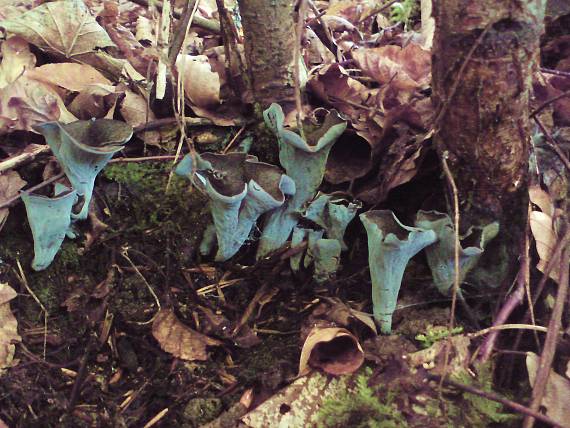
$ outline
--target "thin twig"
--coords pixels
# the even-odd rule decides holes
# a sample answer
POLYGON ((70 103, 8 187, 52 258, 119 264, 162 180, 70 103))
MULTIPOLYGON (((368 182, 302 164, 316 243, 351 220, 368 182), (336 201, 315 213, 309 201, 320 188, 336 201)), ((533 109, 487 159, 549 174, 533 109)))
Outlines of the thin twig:
POLYGON ((356 24, 358 24, 373 16, 378 14, 382 12, 390 7, 399 0, 390 0, 389 2, 384 5, 379 7, 380 8, 375 9, 368 13, 364 16, 359 19, 356 24))
MULTIPOLYGON (((0 173, 17 167, 27 163, 35 159, 39 155, 50 151, 50 147, 47 145, 38 145, 29 151, 26 151, 17 155, 8 158, 0 162, 0 173)), ((31 147, 27 147, 26 150, 27 150, 31 147)))
MULTIPOLYGON (((36 191, 58 180, 66 174, 62 172, 62 173, 56 175, 40 183, 25 190, 25 192, 29 192, 31 193, 36 191)), ((19 194, 0 204, 0 209, 12 206, 12 204, 16 203, 21 197, 21 191, 19 194)))
POLYGON ((489 400, 497 402, 519 413, 532 416, 533 417, 556 428, 564 428, 561 424, 546 416, 515 402, 500 396, 492 392, 483 391, 472 386, 463 384, 450 380, 448 380, 441 376, 428 373, 426 378, 436 381, 441 382, 447 386, 456 388, 468 393, 483 397, 489 400))
MULTIPOLYGON (((452 192, 454 216, 454 280, 452 294, 451 310, 448 328, 450 332, 453 331, 455 320, 455 314, 457 302, 457 298, 460 286, 460 266, 459 262, 460 252, 459 226, 460 220, 458 189, 447 162, 449 152, 445 151, 441 155, 442 167, 452 192)), ((446 346, 444 365, 444 372, 445 374, 449 362, 450 342, 448 342, 448 346, 446 346)))
POLYGON ((568 90, 564 92, 547 100, 544 102, 532 112, 531 112, 530 116, 533 117, 535 116, 551 104, 562 98, 570 96, 570 90, 568 90))
POLYGON ((564 164, 567 170, 570 172, 570 161, 568 158, 560 148, 550 133, 542 123, 538 117, 539 116, 533 116, 533 118, 541 130, 541 131, 545 137, 547 142, 549 146, 557 155, 564 164))
POLYGON ((246 126, 244 124, 232 139, 226 146, 221 153, 226 154, 236 141, 243 132, 244 131, 246 126))
MULTIPOLYGON (((535 381, 533 386, 532 399, 530 406, 531 411, 537 412, 541 405, 546 389, 550 373, 556 350, 556 346, 561 326, 562 317, 568 294, 569 280, 570 246, 567 245, 563 250, 560 260, 560 271, 558 292, 550 320, 543 350, 538 367, 535 381)), ((523 422, 523 428, 531 428, 534 426, 535 416, 528 415, 523 422)))
POLYGON ((299 0, 298 7, 296 29, 296 38, 294 52, 294 74, 295 94, 296 116, 297 126, 302 139, 305 140, 303 125, 302 126, 303 118, 302 103, 301 96, 300 73, 301 51, 301 43, 304 26, 306 7, 306 0, 299 0))
POLYGON ((18 268, 20 281, 24 286, 41 309, 44 315, 44 329, 43 352, 43 359, 46 360, 47 342, 48 320, 48 313, 45 307, 32 290, 29 286, 28 282, 19 259, 16 260, 18 268))
POLYGON ((570 77, 570 72, 568 72, 557 70, 545 68, 540 68, 540 71, 544 73, 549 74, 567 77, 570 77))
POLYGON ((545 333, 548 332, 548 328, 546 327, 528 324, 502 324, 500 325, 492 326, 473 333, 468 333, 467 336, 473 338, 481 336, 498 331, 507 330, 528 330, 545 333))
MULTIPOLYGON (((219 23, 214 20, 207 19, 197 16, 195 16, 193 20, 193 24, 198 27, 216 34, 220 33, 219 23)), ((149 2, 146 0, 130 0, 131 2, 147 8, 149 7, 149 2)), ((159 12, 163 11, 162 10, 162 2, 155 0, 152 2, 159 12)), ((172 16, 177 19, 181 19, 181 14, 173 10, 172 12, 172 16)))
POLYGON ((171 70, 174 70, 178 54, 180 53, 189 28, 194 17, 196 0, 188 0, 185 5, 181 19, 175 31, 168 53, 168 60, 171 70))

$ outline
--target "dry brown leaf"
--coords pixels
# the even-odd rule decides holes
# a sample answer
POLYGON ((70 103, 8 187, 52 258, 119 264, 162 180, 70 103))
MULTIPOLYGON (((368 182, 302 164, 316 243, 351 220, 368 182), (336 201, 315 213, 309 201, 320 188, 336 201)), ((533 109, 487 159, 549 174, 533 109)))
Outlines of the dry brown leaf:
POLYGON ((17 292, 8 285, 9 284, 0 283, 0 376, 6 368, 12 365, 15 352, 15 347, 14 342, 19 342, 22 338, 18 335, 17 328, 17 321, 11 311, 9 302, 17 296, 17 292))
POLYGON ((529 198, 531 202, 539 207, 541 211, 549 216, 552 216, 554 212, 554 206, 552 200, 550 196, 547 192, 543 190, 537 185, 533 185, 529 187, 529 198))
POLYGON ((279 427, 313 427, 318 425, 319 410, 323 402, 332 400, 351 391, 350 376, 332 377, 316 371, 306 376, 299 378, 244 416, 241 421, 248 427, 256 428, 279 427))
MULTIPOLYGON (((554 228, 553 218, 544 212, 532 211, 529 218, 531 230, 536 244, 536 249, 540 259, 536 267, 542 272, 544 272, 556 244, 557 240, 557 234, 554 228)), ((560 263, 558 259, 554 264, 553 268, 550 272, 549 277, 558 283, 560 263)))
POLYGON ((112 82, 103 76, 100 72, 90 65, 71 63, 56 63, 43 65, 27 72, 27 76, 41 82, 47 83, 58 86, 73 92, 80 92, 85 90, 92 85, 112 85, 112 82))
MULTIPOLYGON (((542 401, 541 405, 547 409, 545 414, 565 427, 570 418, 570 381, 557 373, 551 369, 549 375, 544 397, 542 401)), ((540 357, 532 352, 527 353, 526 363, 529 376, 530 385, 534 385, 538 368, 540 357)))
POLYGON ((27 70, 33 69, 37 58, 30 51, 29 45, 23 38, 15 36, 17 37, 12 37, 2 43, 1 47, 2 61, 0 64, 0 88, 3 88, 17 79, 27 70))
POLYGON ((429 51, 424 49, 419 45, 414 43, 410 43, 403 48, 393 45, 383 46, 375 48, 366 49, 359 49, 352 52, 353 58, 359 67, 365 74, 374 79, 381 84, 389 84, 399 90, 413 90, 428 87, 431 77, 431 55, 429 51))
POLYGON ((212 70, 207 56, 203 55, 194 56, 192 55, 179 55, 176 62, 176 72, 181 76, 186 98, 195 106, 204 108, 216 106, 220 103, 220 78, 218 74, 212 70))
POLYGON ((158 314, 153 322, 152 331, 153 335, 162 349, 178 358, 185 360, 192 361, 198 360, 203 361, 207 360, 208 355, 206 350, 207 346, 219 346, 223 344, 220 341, 209 337, 194 330, 182 323, 170 309, 162 309, 158 314))
POLYGON ((301 353, 299 368, 299 375, 306 375, 310 370, 309 366, 320 369, 332 375, 339 375, 352 373, 358 369, 362 364, 364 360, 364 352, 356 337, 346 329, 333 327, 325 328, 316 327, 310 332, 303 345, 301 353))
POLYGON ((0 21, 17 17, 33 8, 42 3, 42 0, 0 0, 0 21))
MULTIPOLYGON (((143 96, 131 91, 126 91, 125 96, 120 105, 120 112, 126 122, 130 125, 134 127, 140 126, 156 119, 154 112, 149 108, 146 100, 143 96)), ((140 135, 146 144, 159 146, 161 141, 161 132, 157 131, 147 131, 138 134, 140 135)))
POLYGON ((112 119, 114 114, 115 108, 118 98, 123 92, 118 87, 102 84, 94 84, 87 86, 76 96, 68 107, 69 111, 80 119, 88 120, 94 118, 105 118, 112 119))
POLYGON ((79 59, 82 55, 90 53, 100 48, 115 46, 104 29, 100 26, 82 1, 68 0, 45 3, 15 18, 3 21, 2 26, 10 33, 18 35, 45 51, 69 59, 79 59))
MULTIPOLYGON (((0 204, 2 204, 17 194, 19 190, 23 188, 27 183, 26 181, 22 180, 19 174, 15 171, 9 171, 0 175, 0 204)), ((9 208, 0 208, 0 230, 2 229, 8 216, 9 212, 9 208)))
POLYGON ((6 425, 0 418, 0 428, 9 428, 8 425, 6 425))
POLYGON ((68 112, 59 94, 49 85, 41 83, 29 78, 24 74, 14 82, 4 88, 0 89, 0 135, 18 130, 32 131, 33 125, 49 121, 59 120, 67 123, 77 119, 68 112))

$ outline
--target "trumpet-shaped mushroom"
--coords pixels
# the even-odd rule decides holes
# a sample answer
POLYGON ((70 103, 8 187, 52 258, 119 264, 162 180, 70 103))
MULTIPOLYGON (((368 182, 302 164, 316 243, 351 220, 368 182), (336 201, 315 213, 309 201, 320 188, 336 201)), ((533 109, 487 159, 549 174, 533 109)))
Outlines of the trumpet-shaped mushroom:
POLYGON ((335 111, 328 112, 321 126, 304 127, 305 140, 295 132, 284 128, 284 114, 279 104, 272 104, 263 114, 267 125, 277 137, 280 162, 290 177, 294 177, 296 188, 296 194, 278 209, 272 212, 266 220, 257 253, 258 259, 279 248, 286 242, 299 219, 302 207, 314 196, 323 179, 327 158, 332 146, 345 130, 347 125, 338 115, 335 111))
MULTIPOLYGON (((415 223, 417 227, 435 231, 439 241, 425 249, 428 263, 431 270, 434 283, 442 294, 447 295, 454 282, 455 274, 455 233, 453 224, 449 215, 435 211, 419 211, 415 223)), ((459 279, 461 284, 467 275, 476 265, 484 251, 487 244, 498 234, 499 224, 495 222, 482 227, 471 227, 465 235, 460 236, 459 261, 459 279)))
POLYGON ((334 278, 339 267, 341 250, 341 243, 336 239, 319 239, 313 245, 308 248, 314 260, 314 272, 313 277, 317 284, 322 284, 334 278))
MULTIPOLYGON (((177 173, 189 177, 194 176, 193 183, 203 189, 209 198, 218 250, 216 256, 216 261, 225 261, 236 253, 248 237, 258 218, 263 214, 282 205, 286 199, 286 195, 295 194, 295 183, 277 167, 257 161, 255 157, 240 153, 230 153, 225 155, 205 153, 196 157, 196 166, 192 165, 191 157, 187 155, 180 163, 176 170, 177 173)), ((201 247, 201 251, 206 251, 213 242, 210 228, 201 247)))
POLYGON ((405 269, 410 259, 425 247, 435 242, 437 238, 434 231, 405 226, 398 220, 392 211, 384 210, 377 210, 361 214, 360 218, 367 232, 368 240, 369 262, 372 284, 373 313, 382 333, 387 334, 391 333, 392 315, 396 307, 397 299, 405 269))
POLYGON ((348 248, 343 239, 348 224, 352 221, 361 205, 356 203, 351 203, 344 198, 333 195, 319 193, 307 209, 303 216, 319 225, 325 230, 327 238, 331 239, 335 239, 339 241, 343 251, 348 248))
POLYGON ((132 127, 124 122, 107 119, 96 119, 94 120, 81 120, 66 124, 58 122, 48 122, 33 126, 34 129, 43 135, 63 169, 76 192, 79 199, 78 213, 72 212, 72 219, 87 219, 88 211, 96 177, 116 152, 120 151, 131 137, 133 132, 132 127))
MULTIPOLYGON (((325 232, 321 230, 316 230, 298 227, 294 227, 291 239, 291 247, 295 247, 302 244, 306 239, 307 243, 307 249, 313 246, 316 241, 321 240, 325 232)), ((303 267, 308 268, 313 261, 312 255, 306 250, 293 255, 290 259, 290 264, 292 271, 296 273, 301 270, 301 262, 303 262, 303 267)))
POLYGON ((27 192, 22 192, 21 197, 25 205, 29 224, 32 232, 34 243, 34 258, 32 264, 32 268, 37 271, 45 269, 50 265, 59 250, 64 239, 70 227, 72 209, 76 199, 76 191, 63 186, 56 186, 55 196, 51 198, 46 196, 34 194, 27 192))

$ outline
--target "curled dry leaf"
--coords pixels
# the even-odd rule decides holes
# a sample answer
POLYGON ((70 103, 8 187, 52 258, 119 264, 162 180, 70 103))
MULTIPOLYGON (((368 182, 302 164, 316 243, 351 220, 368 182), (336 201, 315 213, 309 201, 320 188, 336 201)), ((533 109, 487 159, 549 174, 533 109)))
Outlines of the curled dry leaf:
POLYGON ((554 205, 550 196, 547 192, 543 190, 537 185, 533 185, 529 187, 529 198, 531 202, 539 207, 541 211, 549 216, 552 216, 554 212, 554 205))
POLYGON ((170 309, 162 309, 158 314, 153 322, 152 331, 153 335, 163 350, 181 359, 191 361, 205 361, 208 356, 206 350, 207 346, 221 346, 222 342, 202 334, 190 328, 181 322, 170 309))
MULTIPOLYGON (((543 212, 537 211, 532 211, 530 214, 530 223, 531 231, 535 240, 537 252, 539 256, 539 261, 536 266, 538 270, 544 273, 547 264, 556 245, 558 237, 554 226, 553 217, 543 212)), ((549 273, 549 277, 558 283, 559 277, 560 263, 559 259, 554 262, 553 267, 549 273)))
MULTIPOLYGON (((120 105, 120 112, 126 122, 134 128, 143 125, 156 119, 154 112, 148 106, 146 99, 141 95, 127 89, 125 96, 120 105)), ((169 133, 165 126, 159 131, 145 131, 137 134, 146 144, 151 145, 160 146, 161 141, 168 141, 174 139, 176 135, 176 125, 173 125, 169 133)))
POLYGON ((93 85, 112 85, 112 82, 109 80, 95 68, 87 64, 68 63, 54 63, 41 66, 27 72, 27 76, 36 80, 42 82, 57 86, 73 92, 81 92, 93 85))
MULTIPOLYGON (((570 381, 557 373, 551 368, 544 396, 541 404, 546 410, 546 414, 554 420, 565 426, 570 419, 570 400, 567 398, 570 397, 570 381)), ((540 357, 530 351, 527 355, 526 362, 530 385, 534 385, 538 368, 540 357)))
POLYGON ((185 96, 193 105, 204 108, 215 106, 220 103, 220 78, 218 74, 212 70, 207 56, 203 55, 194 56, 192 55, 179 55, 176 62, 176 70, 179 76, 182 76, 182 82, 185 92, 185 96))
POLYGON ((365 74, 374 79, 381 84, 389 84, 400 90, 412 90, 428 87, 431 77, 431 55, 429 51, 424 49, 419 45, 414 43, 410 43, 403 48, 393 45, 383 46, 375 48, 353 50, 352 55, 358 66, 365 74))
POLYGON ((364 352, 356 337, 347 330, 343 328, 329 327, 331 328, 320 328, 316 327, 309 334, 303 345, 300 358, 299 375, 307 374, 310 371, 309 366, 319 368, 327 373, 334 375, 339 375, 352 373, 358 369, 362 364, 364 360, 364 352))
MULTIPOLYGON (((23 188, 27 184, 26 181, 22 180, 18 172, 14 171, 9 171, 0 175, 0 204, 2 204, 17 194, 19 190, 23 188)), ((0 231, 4 225, 9 213, 9 208, 0 208, 0 231)))
POLYGON ((0 88, 3 88, 17 79, 26 71, 34 68, 36 61, 36 57, 31 53, 29 45, 23 38, 15 36, 8 39, 1 44, 2 61, 0 65, 0 88))
POLYGON ((66 109, 59 95, 53 88, 48 85, 42 84, 23 75, 14 82, 4 88, 0 89, 0 135, 19 130, 32 131, 32 125, 39 124, 45 122, 59 120, 67 122, 75 119, 66 109))
POLYGON ((80 59, 82 55, 88 54, 100 48, 115 46, 104 29, 100 26, 82 1, 69 0, 45 3, 15 18, 3 21, 1 25, 10 33, 18 35, 46 52, 70 59, 80 59))
POLYGON ((4 369, 8 367, 12 364, 15 351, 15 347, 14 342, 19 342, 21 339, 17 332, 17 321, 10 309, 9 301, 16 297, 17 292, 5 283, 0 283, 0 375, 2 374, 4 369))

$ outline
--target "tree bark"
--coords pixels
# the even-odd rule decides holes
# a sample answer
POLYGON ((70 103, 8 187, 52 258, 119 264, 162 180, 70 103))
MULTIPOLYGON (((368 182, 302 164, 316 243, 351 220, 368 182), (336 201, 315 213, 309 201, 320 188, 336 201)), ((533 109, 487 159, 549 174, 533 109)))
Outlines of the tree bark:
MULTIPOLYGON (((524 228, 527 210, 528 164, 530 141, 529 102, 532 78, 539 56, 539 37, 543 30, 545 0, 435 0, 433 6, 436 28, 432 60, 433 86, 433 97, 441 114, 435 141, 440 156, 448 153, 449 166, 457 185, 463 226, 487 224, 499 220, 504 242, 517 243, 524 228)), ((518 253, 518 244, 511 249, 518 253)))
POLYGON ((244 34, 245 53, 249 71, 249 76, 255 102, 263 109, 267 108, 273 102, 283 105, 294 103, 294 55, 295 37, 292 0, 239 0, 239 4, 244 34))

